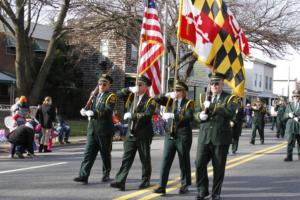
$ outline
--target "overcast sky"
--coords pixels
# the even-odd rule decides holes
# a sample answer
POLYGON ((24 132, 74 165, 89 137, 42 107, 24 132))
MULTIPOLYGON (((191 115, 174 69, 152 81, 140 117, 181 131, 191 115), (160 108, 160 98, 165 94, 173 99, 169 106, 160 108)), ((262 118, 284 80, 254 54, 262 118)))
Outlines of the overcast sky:
POLYGON ((267 56, 256 50, 251 50, 251 54, 253 54, 255 58, 256 57, 269 62, 276 65, 277 66, 274 70, 274 80, 287 80, 288 78, 288 68, 290 65, 290 79, 294 80, 296 77, 299 81, 300 79, 300 54, 295 51, 291 49, 290 51, 289 49, 290 55, 286 54, 282 59, 276 59, 272 58, 272 59, 267 56))

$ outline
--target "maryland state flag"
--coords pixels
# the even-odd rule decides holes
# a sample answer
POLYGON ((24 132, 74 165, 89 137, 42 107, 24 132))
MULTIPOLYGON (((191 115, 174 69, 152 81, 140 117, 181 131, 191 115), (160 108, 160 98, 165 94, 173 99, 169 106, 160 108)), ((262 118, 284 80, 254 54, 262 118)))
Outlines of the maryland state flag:
POLYGON ((244 96, 245 78, 245 71, 243 65, 243 55, 249 55, 249 47, 245 35, 239 26, 231 11, 227 7, 223 0, 180 0, 180 6, 178 36, 179 39, 189 44, 194 48, 194 52, 197 56, 199 61, 212 69, 212 70, 226 75, 226 79, 225 82, 232 88, 234 93, 240 96, 244 96))

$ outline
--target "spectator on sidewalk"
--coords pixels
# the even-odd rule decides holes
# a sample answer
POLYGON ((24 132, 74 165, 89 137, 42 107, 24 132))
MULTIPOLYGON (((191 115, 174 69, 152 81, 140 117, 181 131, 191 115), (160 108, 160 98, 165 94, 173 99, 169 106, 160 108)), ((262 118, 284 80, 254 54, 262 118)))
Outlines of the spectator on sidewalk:
POLYGON ((124 140, 124 138, 126 134, 126 128, 122 123, 119 116, 118 115, 116 110, 114 111, 113 112, 112 119, 114 126, 114 135, 113 140, 115 141, 124 140), (116 135, 116 132, 119 131, 119 135, 116 135))
MULTIPOLYGON (((11 132, 19 126, 23 125, 26 123, 26 119, 29 118, 30 118, 30 113, 29 106, 27 102, 27 98, 24 96, 19 97, 21 98, 17 97, 15 100, 15 104, 10 107, 13 123, 13 127, 11 127, 10 132, 11 132)), ((11 143, 10 150, 10 157, 13 158, 16 151, 18 152, 22 152, 24 148, 20 145, 18 145, 11 143)))
POLYGON ((275 127, 276 127, 276 131, 278 131, 277 118, 277 116, 278 114, 276 106, 277 108, 277 102, 276 105, 273 101, 273 106, 272 104, 270 111, 272 124, 271 125, 270 131, 271 129, 273 132, 274 128, 275 127))
POLYGON ((58 124, 57 125, 56 130, 58 134, 58 140, 60 144, 64 144, 65 143, 69 144, 70 143, 69 139, 71 131, 71 128, 70 127, 64 119, 62 115, 63 114, 58 113, 57 116, 57 120, 58 124))
POLYGON ((53 122, 54 122, 56 118, 56 114, 54 106, 52 104, 52 99, 50 96, 46 96, 44 100, 42 105, 38 108, 36 115, 36 119, 38 120, 42 127, 42 137, 41 139, 39 148, 39 152, 42 152, 44 149, 44 152, 52 152, 47 149, 49 139, 51 132, 52 127, 53 129, 53 122))
POLYGON ((7 133, 6 136, 7 140, 13 145, 22 147, 20 150, 20 148, 16 150, 16 154, 18 157, 19 158, 24 158, 23 153, 25 150, 27 151, 29 156, 34 156, 34 151, 33 147, 34 139, 34 127, 36 126, 36 122, 32 121, 30 122, 26 122, 25 125, 21 125, 12 131, 7 133))
POLYGON ((245 108, 244 111, 246 118, 246 128, 251 128, 252 126, 252 112, 251 105, 248 103, 245 108))

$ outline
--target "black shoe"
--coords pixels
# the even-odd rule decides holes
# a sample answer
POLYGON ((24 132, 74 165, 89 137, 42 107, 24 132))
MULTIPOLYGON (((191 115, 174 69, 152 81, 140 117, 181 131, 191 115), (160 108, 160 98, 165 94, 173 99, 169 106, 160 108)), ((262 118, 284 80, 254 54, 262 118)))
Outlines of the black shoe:
POLYGON ((254 145, 256 143, 254 141, 250 141, 250 144, 254 145))
POLYGON ((236 151, 232 151, 232 154, 236 154, 236 151))
POLYGON ((117 188, 121 191, 125 191, 125 184, 117 182, 114 182, 110 184, 111 187, 116 188, 117 188))
POLYGON ((43 150, 44 149, 44 145, 42 144, 40 144, 38 152, 41 153, 43 150))
POLYGON ((181 186, 179 190, 179 194, 184 194, 188 192, 189 190, 188 191, 188 186, 181 186))
POLYGON ((70 144, 72 142, 66 141, 65 142, 66 144, 70 144))
POLYGON ((221 199, 220 195, 212 195, 212 200, 221 200, 221 199))
POLYGON ((35 154, 33 153, 27 153, 27 157, 32 158, 36 157, 35 156, 35 154))
POLYGON ((46 153, 53 152, 51 151, 50 149, 49 151, 47 146, 44 146, 44 152, 46 153))
POLYGON ((291 158, 286 157, 284 160, 285 162, 289 162, 294 160, 291 158))
POLYGON ((206 197, 210 195, 209 194, 208 192, 206 193, 198 192, 198 193, 195 199, 198 200, 205 200, 206 197))
POLYGON ((102 177, 102 182, 109 182, 110 178, 109 179, 109 175, 106 175, 102 177))
POLYGON ((84 184, 88 184, 88 178, 86 177, 76 177, 72 180, 76 182, 80 182, 84 184))
POLYGON ((154 193, 165 194, 166 194, 166 189, 161 187, 159 187, 153 191, 154 193))
POLYGON ((276 137, 279 138, 281 136, 278 134, 276 134, 276 137))
POLYGON ((21 152, 17 151, 16 154, 19 159, 24 159, 25 158, 23 154, 21 152))
POLYGON ((264 140, 262 140, 261 142, 262 146, 264 144, 264 140))
POLYGON ((150 185, 150 181, 144 181, 139 185, 139 189, 144 189, 149 187, 150 185))

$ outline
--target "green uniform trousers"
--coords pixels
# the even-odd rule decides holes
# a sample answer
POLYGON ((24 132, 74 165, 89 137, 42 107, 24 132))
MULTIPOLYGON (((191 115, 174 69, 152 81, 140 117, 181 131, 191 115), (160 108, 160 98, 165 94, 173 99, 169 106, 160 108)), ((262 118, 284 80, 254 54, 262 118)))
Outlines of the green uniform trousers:
POLYGON ((181 184, 182 186, 186 186, 191 185, 191 175, 190 154, 190 150, 192 142, 192 137, 190 136, 182 136, 178 135, 175 139, 170 139, 170 138, 169 134, 165 136, 164 145, 164 151, 162 159, 162 163, 160 179, 160 187, 165 188, 167 184, 170 170, 173 161, 176 153, 177 151, 178 155, 181 173, 181 184))
POLYGON ((260 137, 260 141, 263 142, 264 140, 264 124, 260 124, 252 123, 252 134, 251 141, 254 142, 255 142, 256 132, 257 129, 260 137))
POLYGON ((238 150, 239 138, 241 134, 242 130, 242 124, 240 123, 241 124, 236 124, 232 129, 233 134, 231 135, 233 135, 232 140, 232 152, 234 153, 238 150))
POLYGON ((148 138, 150 139, 146 139, 138 140, 140 139, 134 140, 135 141, 129 139, 124 142, 124 151, 122 163, 121 167, 116 176, 116 182, 123 183, 125 184, 127 176, 132 165, 137 151, 138 151, 139 155, 142 165, 142 180, 145 181, 150 181, 152 169, 151 164, 151 157, 150 150, 152 139, 153 138, 148 138))
POLYGON ((229 145, 214 145, 211 143, 207 144, 198 144, 196 159, 196 176, 197 184, 196 182, 198 192, 204 194, 209 194, 208 188, 209 184, 207 168, 208 163, 212 160, 213 172, 213 178, 212 195, 220 195, 221 193, 221 189, 225 173, 225 169, 228 151, 229 149, 229 145))
POLYGON ((103 170, 103 176, 109 176, 111 169, 111 159, 112 141, 112 137, 110 136, 101 136, 94 134, 88 134, 87 137, 87 142, 85 147, 84 158, 82 162, 79 174, 80 177, 88 177, 90 174, 90 172, 99 151, 101 155, 103 163, 102 172, 103 170))
POLYGON ((280 120, 277 118, 278 129, 277 130, 277 137, 281 136, 283 139, 285 132, 285 128, 286 122, 284 120, 280 120))
POLYGON ((287 153, 287 158, 292 159, 293 153, 293 148, 296 144, 297 141, 297 144, 298 156, 300 156, 300 135, 298 134, 291 134, 293 135, 289 135, 288 138, 287 153))

